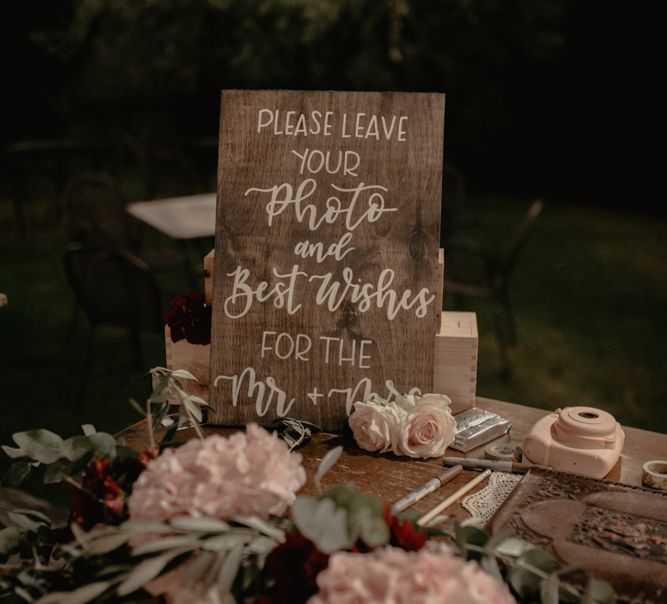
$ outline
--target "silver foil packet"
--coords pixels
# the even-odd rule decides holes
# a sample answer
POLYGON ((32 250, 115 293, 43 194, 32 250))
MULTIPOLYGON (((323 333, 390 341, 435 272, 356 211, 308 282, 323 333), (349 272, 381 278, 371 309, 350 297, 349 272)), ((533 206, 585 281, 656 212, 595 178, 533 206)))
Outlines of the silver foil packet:
POLYGON ((511 428, 511 421, 508 419, 489 411, 477 408, 473 408, 460 413, 455 416, 456 424, 455 442, 450 447, 463 452, 467 452, 507 433, 511 428))

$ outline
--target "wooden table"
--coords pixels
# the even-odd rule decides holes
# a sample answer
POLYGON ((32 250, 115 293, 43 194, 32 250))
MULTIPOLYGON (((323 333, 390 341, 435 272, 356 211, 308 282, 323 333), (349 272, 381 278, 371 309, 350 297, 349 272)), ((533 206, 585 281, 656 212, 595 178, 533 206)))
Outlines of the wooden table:
POLYGON ((177 240, 187 240, 215 236, 216 193, 205 194, 137 202, 128 204, 127 210, 131 215, 170 237, 177 240))
MULTIPOLYGON (((325 477, 323 483, 325 488, 352 481, 364 492, 389 502, 395 501, 440 473, 443 469, 439 459, 421 460, 399 457, 390 454, 380 455, 362 451, 352 443, 346 442, 338 435, 320 434, 314 436, 311 442, 299 450, 303 457, 308 480, 300 494, 315 495, 313 478, 317 465, 329 449, 343 443, 345 450, 339 461, 325 477)), ((648 460, 667 457, 667 435, 660 434, 639 429, 624 427, 626 439, 622 457, 605 479, 641 486, 641 466, 648 460)), ((512 419, 512 431, 494 442, 509 442, 519 446, 533 423, 549 412, 543 410, 479 397, 476 405, 512 419)), ((457 478, 410 508, 424 513, 472 478, 477 472, 463 471, 457 478)), ((123 431, 119 436, 125 438, 127 445, 137 450, 147 448, 147 438, 144 423, 140 422, 123 431)), ((468 513, 457 503, 447 511, 460 519, 468 518, 468 513)), ((231 434, 235 429, 208 427, 209 433, 231 434)), ((465 457, 483 457, 483 447, 468 452, 465 457)), ((194 436, 191 431, 183 431, 183 438, 194 436)), ((463 455, 456 451, 448 450, 447 455, 463 455)))

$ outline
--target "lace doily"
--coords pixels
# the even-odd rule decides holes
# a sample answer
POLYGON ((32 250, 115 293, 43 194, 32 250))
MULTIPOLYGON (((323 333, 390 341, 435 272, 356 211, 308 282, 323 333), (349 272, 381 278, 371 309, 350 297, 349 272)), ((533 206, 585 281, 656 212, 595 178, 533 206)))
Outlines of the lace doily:
POLYGON ((461 505, 471 514, 471 518, 465 521, 465 524, 470 524, 480 526, 484 524, 489 520, 521 479, 522 475, 502 472, 493 472, 490 476, 487 484, 484 488, 473 494, 466 497, 462 500, 461 505))

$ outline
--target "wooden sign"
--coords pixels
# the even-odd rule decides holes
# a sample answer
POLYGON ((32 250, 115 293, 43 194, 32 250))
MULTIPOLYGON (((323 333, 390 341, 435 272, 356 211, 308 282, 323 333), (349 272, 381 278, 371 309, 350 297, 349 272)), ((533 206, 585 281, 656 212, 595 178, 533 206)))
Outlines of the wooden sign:
POLYGON ((394 389, 404 393, 416 388, 426 393, 432 388, 436 302, 444 120, 444 94, 301 91, 229 91, 223 91, 221 106, 210 391, 213 422, 235 426, 254 420, 264 424, 285 416, 313 421, 328 431, 342 429, 355 401, 368 398, 372 392, 384 397, 394 389))

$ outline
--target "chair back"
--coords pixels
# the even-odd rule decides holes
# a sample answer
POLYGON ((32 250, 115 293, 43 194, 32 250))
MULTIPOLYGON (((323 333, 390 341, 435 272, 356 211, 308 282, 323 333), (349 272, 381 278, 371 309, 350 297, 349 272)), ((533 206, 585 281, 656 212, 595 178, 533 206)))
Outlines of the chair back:
POLYGON ((542 199, 538 198, 531 203, 509 248, 503 268, 504 275, 507 282, 516 263, 522 252, 537 219, 543 211, 545 203, 542 199))
POLYGON ((145 330, 161 332, 163 328, 161 296, 159 286, 145 263, 127 252, 116 249, 90 247, 80 244, 72 244, 65 253, 64 258, 65 273, 77 299, 93 325, 112 325, 126 327, 135 330, 145 330))
POLYGON ((69 241, 100 247, 115 247, 134 249, 137 241, 135 224, 125 208, 126 201, 113 180, 104 174, 90 174, 74 176, 66 186, 63 199, 65 227, 69 241))

